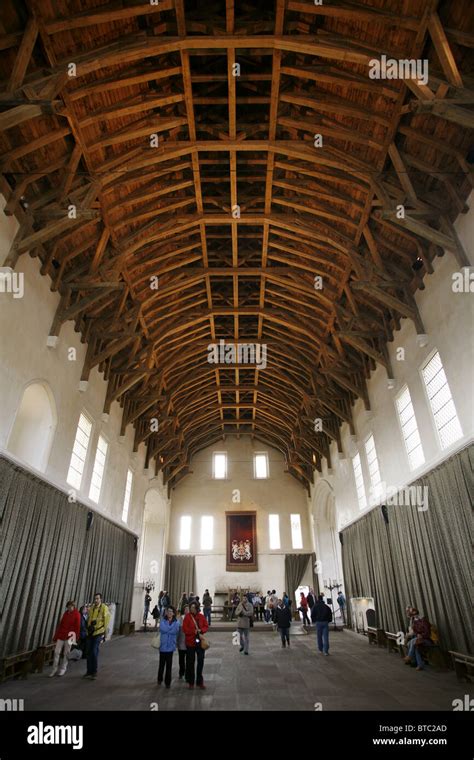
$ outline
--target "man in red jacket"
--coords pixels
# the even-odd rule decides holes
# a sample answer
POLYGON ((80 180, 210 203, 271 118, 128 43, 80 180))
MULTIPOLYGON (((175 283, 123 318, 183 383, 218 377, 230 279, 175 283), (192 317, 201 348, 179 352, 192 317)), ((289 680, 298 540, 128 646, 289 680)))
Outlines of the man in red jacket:
POLYGON ((418 609, 414 607, 407 607, 407 614, 410 620, 409 630, 406 639, 408 646, 408 655, 404 659, 406 664, 416 664, 416 670, 420 671, 424 669, 424 663, 421 651, 421 647, 432 646, 431 635, 431 625, 426 617, 420 617, 418 609))
POLYGON ((200 634, 204 634, 208 629, 208 624, 205 617, 199 610, 199 606, 196 602, 192 602, 189 607, 189 613, 185 615, 183 623, 183 631, 185 635, 186 651, 186 679, 189 689, 193 689, 196 679, 196 685, 202 689, 206 689, 202 677, 205 653, 201 646, 200 639, 200 634), (195 664, 197 656, 197 671, 195 680, 195 664))
POLYGON ((78 643, 80 636, 80 629, 81 617, 79 612, 76 608, 74 601, 68 601, 66 607, 66 611, 63 615, 54 635, 52 640, 56 642, 54 655, 53 666, 50 677, 54 676, 58 670, 60 656, 61 658, 61 665, 59 669, 58 676, 62 676, 66 673, 68 662, 68 656, 72 645, 78 643))

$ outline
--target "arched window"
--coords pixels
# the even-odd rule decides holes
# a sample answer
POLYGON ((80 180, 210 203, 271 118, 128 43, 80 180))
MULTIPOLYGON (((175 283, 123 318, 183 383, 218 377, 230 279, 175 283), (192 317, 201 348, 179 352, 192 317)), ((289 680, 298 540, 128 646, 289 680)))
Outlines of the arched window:
POLYGON ((9 451, 21 460, 42 472, 46 470, 47 465, 57 423, 56 409, 53 395, 48 385, 42 382, 36 382, 29 384, 25 389, 16 416, 7 447, 9 451))

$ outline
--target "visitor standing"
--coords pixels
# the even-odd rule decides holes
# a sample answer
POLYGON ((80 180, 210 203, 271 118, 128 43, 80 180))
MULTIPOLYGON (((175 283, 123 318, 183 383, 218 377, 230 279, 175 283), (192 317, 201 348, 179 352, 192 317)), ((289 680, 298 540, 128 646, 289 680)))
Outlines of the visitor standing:
POLYGON ((283 600, 279 600, 275 613, 277 628, 281 638, 282 644, 282 648, 285 648, 286 644, 290 645, 291 611, 289 605, 284 604, 283 600))
POLYGON ((276 623, 276 609, 278 605, 278 598, 276 594, 276 590, 274 588, 271 593, 271 601, 272 619, 272 623, 276 623))
POLYGON ((310 621, 311 619, 311 613, 316 601, 314 589, 310 588, 308 593, 306 597, 308 605, 309 615, 310 621))
POLYGON ((81 615, 77 609, 74 601, 68 601, 66 605, 66 609, 54 634, 53 639, 55 643, 53 666, 50 677, 55 675, 62 676, 66 673, 68 664, 68 657, 72 644, 76 645, 80 641, 81 615))
POLYGON ((265 599, 265 623, 269 624, 271 619, 273 606, 272 604, 271 591, 267 589, 267 593, 265 599))
POLYGON ((256 593, 253 599, 254 612, 255 620, 258 621, 259 619, 259 614, 261 614, 261 597, 259 593, 256 593))
POLYGON ((179 603, 179 611, 181 615, 185 615, 185 608, 188 604, 188 598, 185 591, 184 593, 183 591, 181 599, 179 603))
POLYGON ((203 614, 199 611, 199 607, 196 602, 192 602, 189 606, 189 613, 185 616, 183 624, 187 649, 186 654, 186 678, 189 688, 193 689, 195 684, 202 689, 205 689, 203 678, 203 672, 205 653, 201 645, 200 636, 208 630, 208 624, 203 614), (195 666, 197 658, 197 670, 195 673, 195 666))
POLYGON ((265 596, 262 592, 262 594, 260 594, 260 605, 259 609, 260 613, 260 619, 262 622, 265 618, 265 596))
POLYGON ((158 627, 160 618, 160 611, 158 605, 155 605, 151 613, 153 618, 155 622, 155 631, 158 627))
POLYGON ((177 618, 180 623, 180 630, 178 636, 177 641, 179 664, 179 679, 181 679, 185 676, 186 670, 186 653, 187 651, 185 635, 183 628, 184 616, 189 613, 189 606, 185 605, 182 612, 178 612, 177 618))
POLYGON ((88 609, 88 605, 83 605, 79 610, 81 618, 79 647, 82 652, 82 659, 85 659, 87 655, 87 627, 88 609))
POLYGON ((211 626, 211 617, 212 605, 213 601, 208 589, 206 589, 203 598, 203 607, 204 615, 207 621, 209 626, 211 626))
POLYGON ((177 646, 177 641, 180 630, 180 623, 177 619, 175 609, 170 606, 165 610, 165 614, 160 623, 160 648, 158 676, 157 679, 158 687, 162 684, 164 674, 165 687, 169 689, 171 684, 172 662, 173 654, 177 646))
POLYGON ((312 621, 316 623, 317 644, 319 652, 327 656, 329 655, 329 624, 332 620, 332 612, 329 606, 324 601, 323 595, 319 595, 318 600, 313 607, 311 614, 312 621))
POLYGON ((249 602, 247 594, 243 598, 236 609, 237 625, 240 638, 240 652, 244 652, 245 656, 249 654, 249 635, 251 618, 253 618, 254 610, 253 605, 249 602))
POLYGON ((166 611, 171 604, 171 600, 170 598, 167 590, 165 590, 161 599, 161 617, 164 617, 166 615, 166 611))
POLYGON ((103 603, 101 594, 97 592, 94 596, 94 604, 89 608, 88 623, 88 642, 87 671, 83 678, 95 680, 97 676, 98 666, 98 659, 100 643, 104 639, 110 618, 110 614, 107 605, 103 603))
POLYGON ((230 620, 232 623, 236 609, 240 602, 240 598, 239 593, 235 592, 232 597, 231 602, 231 615, 230 620))
POLYGON ((162 615, 162 609, 163 605, 162 604, 162 599, 165 591, 161 590, 158 597, 158 606, 160 614, 160 618, 162 615))
POLYGON ((300 592, 300 605, 298 609, 302 614, 303 618, 303 625, 311 625, 310 619, 308 617, 308 602, 303 592, 300 592))
POLYGON ((345 623, 345 615, 346 599, 342 591, 343 590, 339 590, 337 597, 337 600, 339 607, 343 623, 344 625, 345 623))

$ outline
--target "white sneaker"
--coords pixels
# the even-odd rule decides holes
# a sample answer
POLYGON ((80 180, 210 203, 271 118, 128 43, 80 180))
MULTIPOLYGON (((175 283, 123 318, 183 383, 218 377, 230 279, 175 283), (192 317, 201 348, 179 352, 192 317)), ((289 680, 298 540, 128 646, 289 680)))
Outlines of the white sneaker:
POLYGON ((64 674, 66 673, 66 670, 60 670, 58 673, 59 678, 60 677, 65 675, 64 674))
POLYGON ((54 671, 53 669, 49 675, 50 678, 55 676, 57 672, 57 671, 55 668, 54 671))

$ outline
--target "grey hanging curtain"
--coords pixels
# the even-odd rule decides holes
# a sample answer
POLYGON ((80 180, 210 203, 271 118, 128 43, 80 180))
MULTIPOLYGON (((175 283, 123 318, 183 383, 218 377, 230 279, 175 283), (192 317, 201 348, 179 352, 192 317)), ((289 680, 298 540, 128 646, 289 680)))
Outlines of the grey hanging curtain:
POLYGON ((315 555, 307 554, 287 554, 285 557, 285 575, 286 591, 293 604, 293 610, 296 609, 294 594, 296 589, 300 586, 301 582, 310 560, 315 555))
POLYGON ((380 508, 376 508, 360 520, 342 531, 343 542, 342 553, 347 598, 361 596, 374 596, 378 626, 394 632, 406 629, 405 607, 412 603, 438 627, 442 648, 468 652, 474 651, 471 626, 472 606, 472 505, 474 501, 474 447, 470 446, 452 457, 411 485, 427 488, 428 507, 424 512, 415 505, 390 504, 386 505, 387 523, 380 508))
POLYGON ((199 595, 196 588, 195 571, 195 557, 191 555, 166 555, 165 574, 164 588, 167 590, 173 606, 177 607, 184 591, 187 596, 190 592, 199 595))
POLYGON ((2 629, 0 652, 3 656, 50 642, 68 599, 74 599, 78 606, 91 600, 95 591, 101 592, 105 601, 117 603, 115 623, 117 628, 130 614, 136 554, 134 536, 96 513, 90 531, 86 530, 89 509, 80 503, 69 503, 66 495, 54 487, 0 456, 0 501, 1 551, 0 580, 2 587, 0 602, 2 629))

